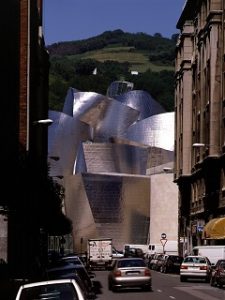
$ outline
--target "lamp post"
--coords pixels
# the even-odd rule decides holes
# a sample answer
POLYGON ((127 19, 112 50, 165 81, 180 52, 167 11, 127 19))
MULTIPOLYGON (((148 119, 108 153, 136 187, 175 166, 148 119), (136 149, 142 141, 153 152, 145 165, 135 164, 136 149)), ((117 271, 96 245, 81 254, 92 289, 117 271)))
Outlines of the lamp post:
POLYGON ((192 145, 195 149, 196 148, 206 147, 207 145, 203 143, 195 143, 192 145))
POLYGON ((163 170, 165 173, 173 173, 174 169, 170 167, 164 167, 163 170))
POLYGON ((52 124, 53 122, 53 120, 51 119, 43 119, 39 120, 33 121, 33 125, 47 125, 47 126, 52 124))

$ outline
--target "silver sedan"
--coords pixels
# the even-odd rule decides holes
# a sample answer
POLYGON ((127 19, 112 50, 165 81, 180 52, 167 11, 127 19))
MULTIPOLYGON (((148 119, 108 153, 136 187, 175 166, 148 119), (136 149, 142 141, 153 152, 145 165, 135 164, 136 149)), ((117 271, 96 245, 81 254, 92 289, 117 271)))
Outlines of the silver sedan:
POLYGON ((209 282, 210 275, 211 269, 211 264, 208 258, 203 256, 187 256, 183 261, 180 267, 180 281, 183 282, 190 278, 192 279, 194 278, 205 279, 206 282, 209 282))
POLYGON ((108 276, 108 286, 109 290, 115 291, 119 289, 130 288, 141 288, 145 290, 152 291, 152 278, 150 270, 146 265, 142 258, 121 258, 116 260, 108 276))

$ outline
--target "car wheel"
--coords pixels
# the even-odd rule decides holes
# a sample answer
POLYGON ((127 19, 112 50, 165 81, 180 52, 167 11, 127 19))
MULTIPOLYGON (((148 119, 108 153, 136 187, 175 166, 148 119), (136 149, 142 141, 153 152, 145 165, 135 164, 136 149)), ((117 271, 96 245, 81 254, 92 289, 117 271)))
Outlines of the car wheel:
POLYGON ((211 277, 210 281, 210 285, 213 286, 215 286, 215 283, 213 277, 211 277))
POLYGON ((117 292, 117 288, 115 286, 111 286, 111 289, 114 293, 117 292))
POLYGON ((109 280, 108 282, 108 290, 112 290, 112 286, 109 280))
POLYGON ((152 286, 150 285, 146 286, 142 289, 147 292, 151 292, 152 290, 152 286))
POLYGON ((181 282, 185 282, 186 280, 186 278, 182 276, 180 276, 180 280, 181 282))

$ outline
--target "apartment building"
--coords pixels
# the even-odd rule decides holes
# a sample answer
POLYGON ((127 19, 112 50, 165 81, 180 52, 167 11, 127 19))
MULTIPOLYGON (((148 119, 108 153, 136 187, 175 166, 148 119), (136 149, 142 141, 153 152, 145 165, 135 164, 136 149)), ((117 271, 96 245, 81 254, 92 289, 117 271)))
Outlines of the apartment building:
MULTIPOLYGON (((34 265, 32 259, 39 255, 39 232, 32 217, 32 213, 36 208, 35 198, 38 191, 32 190, 31 182, 37 182, 35 175, 38 166, 43 176, 47 176, 47 140, 48 128, 44 126, 38 126, 37 120, 48 119, 48 73, 49 63, 48 54, 44 46, 44 41, 42 33, 42 0, 33 1, 27 0, 16 1, 10 0, 3 3, 1 7, 1 52, 2 56, 1 103, 1 170, 2 174, 1 187, 0 213, 1 217, 0 257, 9 264, 11 278, 23 278, 34 265)), ((38 189, 41 190, 41 184, 38 189)))
POLYGON ((225 219, 225 99, 224 76, 225 66, 224 62, 225 56, 225 48, 224 44, 225 34, 224 27, 225 5, 223 0, 187 0, 176 26, 180 31, 176 49, 175 122, 175 168, 174 179, 178 186, 179 192, 179 222, 180 252, 191 251, 193 246, 204 244, 225 244, 225 231, 221 224, 225 219))

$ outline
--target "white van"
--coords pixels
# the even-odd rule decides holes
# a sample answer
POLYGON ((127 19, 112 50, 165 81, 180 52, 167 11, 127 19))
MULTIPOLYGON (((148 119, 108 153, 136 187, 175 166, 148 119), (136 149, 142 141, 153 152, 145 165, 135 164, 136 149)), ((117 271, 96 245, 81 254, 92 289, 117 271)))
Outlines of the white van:
POLYGON ((164 248, 163 246, 160 242, 160 244, 149 244, 148 250, 148 254, 161 253, 163 253, 163 249, 165 253, 165 254, 176 255, 178 255, 178 242, 176 241, 171 240, 167 240, 164 245, 164 248))
POLYGON ((216 264, 216 262, 220 259, 225 259, 225 245, 206 245, 202 246, 195 246, 192 251, 193 255, 197 255, 204 256, 208 257, 208 258, 212 264, 216 264))

